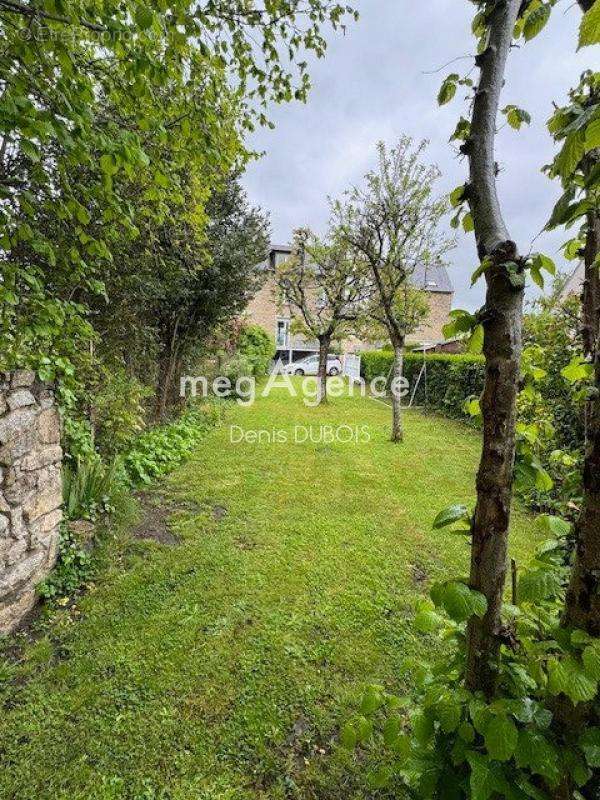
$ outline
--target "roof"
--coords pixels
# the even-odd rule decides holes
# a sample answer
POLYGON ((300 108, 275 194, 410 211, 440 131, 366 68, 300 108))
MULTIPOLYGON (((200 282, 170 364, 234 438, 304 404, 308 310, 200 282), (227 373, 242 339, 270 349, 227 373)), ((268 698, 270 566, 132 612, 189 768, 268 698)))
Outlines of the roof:
MULTIPOLYGON (((418 264, 411 276, 410 282, 417 287, 426 291, 433 293, 451 294, 455 291, 445 266, 443 264, 431 265, 418 264)), ((272 257, 278 254, 283 254, 288 255, 292 253, 292 247, 289 245, 281 245, 271 244, 270 251, 270 256, 272 257)), ((271 258, 270 258, 266 264, 272 264, 271 258)))
POLYGON ((437 265, 428 265, 418 264, 411 276, 410 282, 418 288, 434 293, 442 293, 451 294, 455 291, 445 266, 441 264, 437 265))

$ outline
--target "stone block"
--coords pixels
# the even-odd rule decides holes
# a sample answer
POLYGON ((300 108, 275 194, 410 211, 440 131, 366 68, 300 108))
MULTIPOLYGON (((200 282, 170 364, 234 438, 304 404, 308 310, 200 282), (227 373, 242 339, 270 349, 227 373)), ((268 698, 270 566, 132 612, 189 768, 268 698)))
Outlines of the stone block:
POLYGON ((0 635, 5 635, 15 630, 23 619, 31 610, 34 606, 36 602, 36 592, 32 589, 21 594, 17 597, 0 604, 0 635))
POLYGON ((41 412, 38 418, 37 426, 39 439, 44 444, 58 444, 60 441, 60 422, 57 410, 49 408, 41 412))
POLYGON ((33 585, 37 582, 39 575, 39 571, 46 559, 46 552, 43 550, 37 550, 29 553, 17 563, 0 573, 0 599, 4 598, 16 592, 24 586, 29 583, 33 585))
POLYGON ((10 567, 22 561, 29 548, 27 538, 23 537, 18 539, 10 539, 11 543, 6 553, 5 558, 6 564, 10 567))
POLYGON ((19 389, 12 392, 8 396, 7 401, 10 411, 30 406, 34 406, 36 402, 33 394, 27 389, 19 389))
POLYGON ((36 415, 36 409, 30 407, 13 409, 0 420, 0 444, 4 445, 13 441, 28 432, 34 433, 33 427, 35 423, 36 415))
POLYGON ((37 519, 29 524, 30 545, 33 549, 39 542, 46 540, 49 534, 58 529, 62 518, 62 509, 55 509, 55 510, 37 519))
POLYGON ((62 462, 62 448, 56 444, 43 446, 42 448, 31 453, 19 462, 20 469, 27 472, 40 470, 47 466, 62 462))
POLYGON ((60 507, 62 503, 62 491, 59 479, 44 485, 41 491, 34 493, 33 497, 27 500, 23 505, 23 514, 26 521, 30 523, 60 507))
POLYGON ((35 381, 35 372, 30 370, 17 370, 12 373, 11 384, 10 384, 13 389, 27 387, 31 387, 35 381))
POLYGON ((10 522, 9 517, 4 514, 0 513, 0 538, 5 536, 9 536, 10 532, 10 522))

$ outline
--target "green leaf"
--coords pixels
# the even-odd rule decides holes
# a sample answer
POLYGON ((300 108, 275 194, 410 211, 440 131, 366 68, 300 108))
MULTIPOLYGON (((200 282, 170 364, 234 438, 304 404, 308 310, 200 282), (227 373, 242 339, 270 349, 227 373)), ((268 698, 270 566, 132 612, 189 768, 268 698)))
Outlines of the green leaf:
POLYGON ((535 569, 527 570, 519 579, 518 590, 519 598, 523 601, 533 603, 555 597, 561 592, 562 586, 560 576, 555 569, 551 567, 535 569))
POLYGON ((600 768, 600 727, 591 727, 586 730, 579 739, 579 746, 583 752, 589 766, 593 768, 600 768))
POLYGON ((442 618, 434 611, 430 610, 422 610, 417 613, 414 620, 414 625, 417 630, 422 633, 431 633, 439 629, 443 622, 442 618))
POLYGON ((579 48, 600 43, 600 2, 596 0, 593 6, 584 15, 580 25, 579 40, 579 48))
POLYGON ((534 730, 526 729, 520 729, 518 736, 518 744, 515 755, 516 764, 521 768, 527 768, 533 773, 546 778, 552 783, 556 782, 560 775, 558 750, 542 734, 534 730))
POLYGON ((443 585, 441 593, 441 604, 451 618, 457 622, 464 622, 473 616, 483 617, 487 609, 487 602, 485 596, 469 587, 464 583, 457 581, 451 581, 443 585))
POLYGON ((510 105, 505 107, 501 112, 506 115, 508 124, 515 130, 520 130, 523 123, 527 124, 531 124, 531 117, 528 112, 513 105, 510 105))
POLYGON ((20 144, 20 148, 23 153, 32 161, 36 163, 40 161, 40 157, 41 159, 39 148, 32 141, 25 139, 21 139, 20 144))
POLYGON ((561 374, 565 379, 571 383, 575 383, 589 378, 593 375, 594 369, 593 364, 584 361, 582 357, 576 356, 569 364, 569 365, 561 370, 561 374))
POLYGON ((600 681, 600 640, 596 640, 585 648, 582 654, 582 659, 586 675, 593 680, 600 681))
POLYGON ((451 74, 443 82, 439 92, 437 100, 440 106, 446 104, 452 100, 456 93, 459 78, 459 74, 451 74))
POLYGON ((561 177, 566 178, 570 177, 577 168, 581 160, 585 153, 585 131, 577 130, 569 134, 565 142, 561 151, 557 157, 555 164, 556 171, 561 177))
POLYGON ((414 735, 417 741, 422 745, 427 744, 433 736, 434 732, 434 719, 427 713, 423 711, 418 711, 411 716, 411 724, 414 735))
POLYGON ((469 340, 467 348, 468 352, 474 354, 479 354, 483 351, 484 337, 484 327, 482 324, 478 324, 475 328, 469 340))
POLYGON ((386 787, 390 782, 392 775, 392 769, 387 766, 379 766, 376 770, 372 771, 367 774, 367 782, 372 789, 381 789, 386 787))
POLYGON ((535 524, 538 530, 544 534, 553 537, 560 538, 568 535, 571 529, 571 524, 557 516, 546 514, 544 514, 537 517, 535 524))
POLYGON ((135 18, 137 24, 141 30, 146 30, 151 27, 153 22, 154 18, 153 12, 149 6, 144 4, 145 5, 140 5, 136 11, 135 18))
POLYGON ((470 232, 474 230, 474 223, 473 218, 471 212, 467 212, 463 218, 462 223, 463 228, 465 232, 470 232))
POLYGON ((460 185, 453 190, 450 195, 450 202, 452 207, 455 208, 457 207, 464 201, 465 187, 464 185, 460 185))
POLYGON ((532 39, 540 33, 546 25, 551 15, 551 7, 548 3, 544 3, 527 15, 524 24, 524 38, 528 41, 532 39))
POLYGON ((552 695, 564 694, 571 699, 573 703, 586 702, 594 699, 597 689, 597 681, 588 677, 579 663, 574 657, 568 656, 560 660, 556 658, 550 659, 548 663, 548 690, 552 695))
POLYGON ((342 728, 340 732, 340 743, 345 749, 352 750, 355 748, 358 742, 358 738, 357 733, 354 727, 351 723, 346 723, 342 728))
POLYGON ((587 127, 585 135, 585 148, 586 152, 600 147, 600 115, 591 121, 587 127))
POLYGON ((438 513, 433 522, 432 528, 436 530, 446 527, 459 521, 466 520, 467 522, 470 518, 467 506, 462 504, 452 504, 438 513))
POLYGON ((516 749, 518 737, 518 731, 515 724, 508 716, 501 715, 492 717, 486 726, 484 736, 485 745, 489 755, 493 759, 499 761, 508 761, 513 755, 516 749))
POLYGON ((470 777, 470 800, 488 800, 492 797, 497 795, 504 796, 508 787, 499 765, 491 762, 485 757, 477 753, 470 753, 467 757, 471 770, 470 777))
POLYGON ((372 714, 384 704, 385 700, 381 691, 373 686, 371 686, 366 689, 361 702, 360 713, 367 716, 372 714))

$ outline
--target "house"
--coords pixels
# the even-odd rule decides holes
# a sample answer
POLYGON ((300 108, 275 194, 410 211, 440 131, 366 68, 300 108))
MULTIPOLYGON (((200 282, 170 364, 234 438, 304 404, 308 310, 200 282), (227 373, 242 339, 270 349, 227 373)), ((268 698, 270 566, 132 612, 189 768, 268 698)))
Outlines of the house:
MULTIPOLYGON (((262 286, 247 306, 244 316, 250 322, 260 326, 276 339, 277 357, 288 363, 319 351, 318 340, 310 340, 291 331, 294 310, 287 304, 280 302, 274 276, 276 266, 290 257, 292 250, 289 246, 273 245, 264 267, 266 278, 262 286)), ((449 315, 452 305, 454 290, 445 267, 440 266, 417 269, 411 278, 411 282, 427 293, 430 311, 420 327, 407 341, 412 344, 436 344, 444 339, 442 328, 449 320, 449 315)), ((342 343, 342 350, 346 353, 372 349, 371 345, 353 337, 342 343)))

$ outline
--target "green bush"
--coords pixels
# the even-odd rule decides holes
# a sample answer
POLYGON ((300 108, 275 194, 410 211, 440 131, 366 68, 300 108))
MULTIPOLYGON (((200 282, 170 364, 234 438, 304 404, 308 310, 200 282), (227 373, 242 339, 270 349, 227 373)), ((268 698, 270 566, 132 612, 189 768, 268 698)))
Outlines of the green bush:
MULTIPOLYGON (((404 358, 404 376, 409 381, 411 394, 425 363, 427 372, 422 375, 414 400, 414 404, 435 410, 439 410, 452 417, 466 417, 463 408, 466 398, 474 396, 478 397, 482 392, 484 380, 484 360, 482 356, 463 354, 433 354, 424 356, 418 353, 405 353, 404 358)), ((361 358, 361 372, 367 382, 378 376, 389 377, 393 361, 393 352, 388 350, 364 352, 361 358)))
POLYGON ((142 484, 149 484, 156 478, 170 471, 192 452, 207 430, 217 423, 221 414, 218 404, 203 403, 205 404, 191 406, 179 419, 168 424, 148 430, 140 435, 123 460, 127 483, 131 487, 142 484))
POLYGON ((249 324, 243 326, 240 330, 238 340, 237 353, 249 363, 251 367, 251 374, 257 377, 268 374, 269 367, 276 351, 274 338, 270 336, 263 328, 257 325, 249 324))

